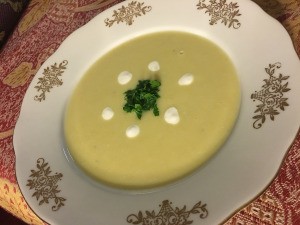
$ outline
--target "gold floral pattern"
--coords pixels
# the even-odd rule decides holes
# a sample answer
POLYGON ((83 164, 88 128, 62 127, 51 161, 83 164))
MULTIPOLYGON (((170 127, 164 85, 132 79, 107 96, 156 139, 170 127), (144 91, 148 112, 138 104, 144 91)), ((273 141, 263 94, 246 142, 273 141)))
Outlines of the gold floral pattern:
POLYGON ((5 84, 13 88, 17 88, 17 87, 25 85, 32 75, 33 75, 32 64, 33 63, 23 62, 9 74, 3 79, 3 84, 5 84))
MULTIPOLYGON (((52 45, 51 50, 55 50, 66 37, 70 33, 76 28, 87 22, 102 11, 104 8, 101 8, 84 12, 79 11, 72 17, 69 16, 64 19, 71 19, 71 23, 58 23, 52 20, 40 19, 42 15, 47 15, 51 9, 48 0, 31 0, 28 7, 19 23, 17 35, 12 35, 10 40, 3 50, 0 57, 0 74, 1 80, 14 70, 21 62, 33 63, 33 69, 41 67, 37 61, 41 51, 45 52, 43 62, 54 52, 44 50, 52 45), (49 40, 49 37, 53 37, 54 42, 45 41, 45 39, 49 40), (61 30, 56 35, 55 30, 61 30), (22 47, 23 46, 31 46, 30 48, 22 47), (42 30, 45 26, 46 31, 42 30)), ((246 224, 290 224, 300 219, 300 189, 298 180, 300 176, 300 138, 299 134, 296 140, 281 166, 279 175, 277 175, 275 180, 268 188, 267 192, 275 203, 270 204, 270 200, 258 198, 242 210, 231 216, 230 220, 224 223, 227 225, 246 224), (265 208, 267 203, 270 208, 265 208), (269 214, 270 210, 274 214, 269 214), (293 192, 289 191, 293 188, 293 192), (255 206, 256 210, 252 208, 255 206)), ((0 170, 1 178, 8 179, 0 182, 0 203, 1 207, 9 211, 29 224, 45 224, 34 214, 26 203, 16 183, 14 166, 15 160, 11 134, 5 133, 4 138, 0 140, 0 151, 2 162, 0 170)), ((264 10, 277 19, 283 24, 290 34, 298 54, 300 57, 300 29, 299 0, 253 0, 258 3, 264 10)), ((23 96, 25 92, 25 87, 29 86, 30 78, 25 85, 14 89, 10 87, 6 87, 0 82, 0 99, 4 99, 2 105, 8 110, 0 116, 8 117, 18 110, 12 107, 16 105, 20 106, 19 101, 23 96), (5 100, 8 95, 17 96, 13 99, 5 100)), ((72 12, 72 4, 78 1, 63 1, 71 5, 65 5, 66 12, 72 12)), ((87 5, 95 1, 83 0, 80 4, 87 5)), ((16 120, 7 120, 10 124, 8 128, 13 127, 16 120)), ((56 4, 61 1, 55 1, 56 4)))
POLYGON ((27 12, 19 23, 18 27, 18 31, 20 35, 21 35, 31 28, 35 26, 47 13, 49 10, 49 8, 55 3, 51 0, 31 0, 28 6, 28 14, 27 12))
POLYGON ((180 210, 177 206, 175 209, 170 205, 173 203, 168 200, 164 200, 160 206, 160 212, 156 215, 155 211, 146 211, 145 214, 140 210, 137 215, 132 214, 127 217, 127 222, 132 224, 149 225, 155 224, 160 225, 185 225, 192 224, 194 220, 190 220, 189 217, 193 214, 199 214, 200 219, 204 219, 208 217, 208 211, 206 207, 206 204, 202 204, 201 201, 194 205, 191 210, 186 211, 186 205, 180 210))
POLYGON ((45 204, 43 203, 49 204, 49 200, 53 200, 54 201, 54 205, 52 206, 52 210, 55 211, 59 210, 59 209, 66 204, 63 203, 67 200, 65 198, 57 196, 59 192, 57 182, 64 176, 60 173, 56 173, 53 175, 51 175, 52 172, 49 165, 45 162, 44 158, 39 158, 37 161, 37 165, 36 165, 38 170, 31 170, 31 173, 30 178, 33 178, 28 180, 27 181, 27 186, 29 186, 30 190, 33 189, 35 191, 32 196, 36 198, 40 205, 45 204))
POLYGON ((209 0, 210 4, 206 4, 206 0, 200 0, 198 4, 197 5, 197 9, 199 10, 206 9, 205 13, 208 13, 211 17, 210 21, 210 25, 215 25, 219 21, 230 28, 233 27, 234 29, 238 29, 241 25, 241 24, 238 19, 235 18, 241 15, 239 11, 239 7, 237 3, 230 2, 228 5, 226 2, 228 0, 218 0, 220 1, 214 0, 209 0))
POLYGON ((40 102, 46 99, 46 94, 48 91, 49 93, 51 89, 56 86, 57 87, 61 86, 63 83, 64 82, 60 79, 59 78, 64 72, 68 63, 68 62, 69 61, 65 60, 59 64, 55 63, 55 64, 51 66, 46 68, 43 73, 44 76, 37 79, 39 80, 36 86, 34 87, 36 88, 38 92, 43 92, 40 94, 35 96, 34 99, 35 100, 40 102))
POLYGON ((269 79, 264 80, 265 84, 262 86, 262 90, 256 91, 251 95, 251 99, 254 101, 258 100, 262 103, 258 105, 257 104, 257 108, 254 113, 259 113, 253 117, 254 121, 253 126, 256 130, 257 129, 261 128, 266 119, 268 115, 273 122, 275 117, 275 116, 279 114, 279 109, 283 111, 286 109, 284 108, 290 105, 287 102, 288 98, 284 97, 284 94, 291 90, 288 87, 288 82, 284 82, 289 78, 289 76, 285 76, 277 70, 281 68, 281 63, 277 62, 278 63, 270 64, 265 70, 268 75, 269 75, 269 79))
POLYGON ((123 6, 117 10, 114 10, 113 15, 112 14, 113 19, 106 18, 104 22, 105 22, 106 26, 110 27, 116 22, 118 25, 120 22, 124 22, 128 25, 132 25, 134 21, 134 18, 136 18, 146 14, 148 12, 152 10, 152 7, 150 6, 144 6, 144 3, 139 2, 135 1, 133 1, 129 3, 127 7, 123 6))

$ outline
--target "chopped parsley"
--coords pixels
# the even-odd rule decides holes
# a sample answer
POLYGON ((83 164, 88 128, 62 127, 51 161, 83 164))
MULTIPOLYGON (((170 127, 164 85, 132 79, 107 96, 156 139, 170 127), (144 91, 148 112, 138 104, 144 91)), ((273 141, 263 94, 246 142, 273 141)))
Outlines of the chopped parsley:
POLYGON ((135 89, 129 90, 124 93, 125 97, 126 103, 123 107, 123 110, 127 112, 135 112, 136 116, 140 119, 142 118, 142 113, 145 111, 153 110, 154 117, 155 116, 159 116, 159 110, 157 104, 157 99, 160 97, 158 93, 159 92, 159 88, 161 85, 160 81, 156 80, 139 80, 137 85, 135 89))

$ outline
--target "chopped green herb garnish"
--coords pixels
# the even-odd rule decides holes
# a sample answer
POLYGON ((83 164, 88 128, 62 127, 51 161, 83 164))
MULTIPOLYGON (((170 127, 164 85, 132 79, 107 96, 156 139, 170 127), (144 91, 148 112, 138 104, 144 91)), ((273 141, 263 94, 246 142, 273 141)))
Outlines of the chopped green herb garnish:
POLYGON ((135 89, 129 90, 124 93, 125 95, 126 104, 123 106, 123 110, 127 112, 135 112, 137 117, 141 120, 142 114, 145 111, 153 110, 153 114, 156 116, 160 115, 159 114, 159 110, 157 104, 157 99, 160 97, 158 93, 159 92, 159 88, 161 85, 160 81, 156 80, 139 80, 137 85, 135 89))

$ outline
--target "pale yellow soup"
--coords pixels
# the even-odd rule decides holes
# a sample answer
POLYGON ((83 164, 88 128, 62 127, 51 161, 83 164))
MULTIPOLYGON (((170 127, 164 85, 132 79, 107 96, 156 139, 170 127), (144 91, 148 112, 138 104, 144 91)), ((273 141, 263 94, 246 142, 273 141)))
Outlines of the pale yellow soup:
POLYGON ((91 66, 76 87, 70 98, 65 115, 64 128, 66 142, 70 153, 76 164, 87 174, 103 184, 125 189, 140 189, 158 187, 178 180, 194 172, 222 146, 230 134, 238 114, 240 101, 240 88, 236 71, 229 57, 217 45, 206 39, 190 33, 169 31, 152 33, 138 37, 122 44, 107 53, 91 66), (124 92, 137 86, 138 80, 157 79, 161 81, 158 103, 160 115, 156 117, 151 111, 146 111, 140 121, 134 113, 123 112, 124 98, 124 92), (164 119, 164 112, 171 107, 175 107, 178 111, 181 121, 175 125, 166 123, 164 119), (118 75, 123 71, 129 71, 133 76, 129 83, 121 86, 118 82, 118 75), (186 73, 194 74, 194 81, 190 85, 180 86, 177 81, 186 73), (128 138, 125 132, 127 128, 134 124, 140 127, 140 134, 134 138, 128 138), (109 107, 115 112, 112 120, 104 120, 101 115, 102 109, 109 107), (156 60, 160 66, 159 72, 151 72, 148 68, 148 64, 156 60))

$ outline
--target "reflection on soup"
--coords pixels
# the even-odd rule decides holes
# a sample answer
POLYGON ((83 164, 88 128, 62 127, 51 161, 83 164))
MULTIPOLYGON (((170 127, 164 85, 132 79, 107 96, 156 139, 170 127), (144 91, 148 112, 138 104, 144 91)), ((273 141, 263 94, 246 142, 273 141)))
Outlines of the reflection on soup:
POLYGON ((228 56, 217 46, 209 40, 190 33, 170 31, 153 33, 141 36, 124 43, 110 51, 98 60, 86 73, 76 87, 71 97, 66 110, 64 125, 66 142, 71 155, 77 165, 90 176, 102 183, 123 189, 136 189, 151 188, 170 183, 192 173, 214 154, 228 138, 238 114, 240 101, 240 88, 235 69, 228 56), (159 80, 161 84, 157 103, 160 115, 155 117, 151 111, 144 112, 142 118, 138 119, 135 113, 124 112, 124 92, 135 88, 139 80, 159 80))

